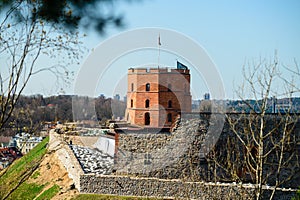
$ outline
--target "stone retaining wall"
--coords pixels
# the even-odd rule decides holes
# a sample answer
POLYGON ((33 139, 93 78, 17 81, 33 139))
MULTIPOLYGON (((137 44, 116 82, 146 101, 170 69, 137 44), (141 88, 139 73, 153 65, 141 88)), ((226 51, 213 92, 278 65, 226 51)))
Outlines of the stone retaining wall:
MULTIPOLYGON (((152 178, 143 178, 124 176, 114 176, 110 175, 106 176, 97 176, 90 174, 81 175, 80 181, 81 187, 80 193, 91 193, 106 194, 130 196, 156 197, 178 199, 182 198, 187 199, 254 199, 254 187, 251 185, 232 184, 226 183, 223 184, 219 183, 191 182, 185 182, 177 179, 175 180, 171 180, 152 178)), ((274 199, 279 200, 290 199, 295 193, 295 191, 277 191, 274 199)), ((271 190, 265 190, 266 197, 270 195, 271 190)))
POLYGON ((68 175, 74 182, 75 188, 79 190, 80 190, 80 175, 84 173, 77 159, 72 151, 69 147, 67 143, 63 140, 63 135, 60 135, 51 130, 49 138, 49 147, 48 149, 50 152, 54 150, 58 157, 58 158, 63 165, 66 169, 68 173, 68 175))

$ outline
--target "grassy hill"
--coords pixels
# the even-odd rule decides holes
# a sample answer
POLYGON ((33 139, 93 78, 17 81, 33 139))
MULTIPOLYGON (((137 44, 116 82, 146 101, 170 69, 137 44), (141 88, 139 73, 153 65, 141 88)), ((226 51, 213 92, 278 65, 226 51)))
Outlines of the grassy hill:
POLYGON ((125 200, 139 200, 148 199, 150 198, 127 197, 106 195, 86 194, 81 194, 74 188, 73 181, 68 176, 68 174, 56 157, 56 152, 50 152, 46 149, 50 138, 47 137, 26 155, 15 161, 6 169, 0 173, 0 199, 23 200, 29 200, 33 199, 38 200, 55 199, 94 200, 98 199, 125 200))
POLYGON ((47 137, 26 155, 12 163, 8 168, 1 172, 0 177, 0 199, 31 199, 36 195, 43 189, 44 185, 39 185, 28 183, 27 184, 27 180, 32 176, 37 176, 37 173, 34 173, 39 166, 43 158, 47 151, 46 147, 49 140, 49 138, 47 137))

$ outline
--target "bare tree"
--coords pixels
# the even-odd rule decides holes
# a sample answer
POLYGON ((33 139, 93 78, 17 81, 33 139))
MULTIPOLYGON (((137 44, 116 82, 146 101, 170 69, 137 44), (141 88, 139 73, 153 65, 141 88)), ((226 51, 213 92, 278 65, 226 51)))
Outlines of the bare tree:
POLYGON ((102 0, 81 1, 67 0, 54 0, 50 1, 44 0, 31 1, 23 0, 0 0, 0 62, 6 66, 1 66, 0 79, 0 130, 6 125, 11 116, 16 104, 29 81, 33 76, 45 71, 51 72, 54 77, 65 83, 71 81, 72 73, 69 66, 73 64, 77 64, 83 49, 83 47, 80 41, 81 37, 77 31, 80 26, 88 31, 95 31, 99 33, 104 33, 109 26, 121 27, 123 23, 123 17, 114 11, 115 0, 102 1, 102 0), (39 60, 42 56, 49 65, 43 67, 39 60))
POLYGON ((244 170, 242 177, 249 175, 256 186, 256 199, 261 199, 264 185, 268 184, 274 186, 270 198, 273 198, 277 188, 290 180, 299 173, 299 161, 298 159, 299 153, 297 149, 297 140, 299 143, 299 137, 295 130, 297 124, 299 127, 299 115, 295 114, 291 104, 283 106, 287 109, 284 110, 279 106, 274 103, 274 96, 279 97, 285 97, 290 101, 292 94, 300 91, 296 81, 300 79, 298 67, 294 70, 288 70, 291 74, 288 79, 284 78, 284 74, 280 70, 280 65, 276 56, 270 63, 266 60, 261 60, 256 64, 250 64, 248 68, 244 68, 243 73, 245 82, 238 90, 238 95, 248 109, 246 113, 239 115, 233 115, 227 114, 227 119, 231 129, 240 142, 244 150, 242 161, 240 161, 241 165, 244 170), (245 96, 252 100, 246 100, 245 96), (272 110, 273 114, 269 114, 272 110))
POLYGON ((17 103, 24 89, 32 76, 45 71, 51 72, 57 79, 64 77, 63 81, 69 81, 65 77, 69 75, 68 65, 72 64, 71 62, 76 62, 79 58, 81 51, 79 47, 80 44, 78 32, 72 33, 63 29, 59 24, 49 23, 37 18, 37 14, 33 11, 35 7, 25 1, 16 1, 6 12, 3 20, 0 25, 0 50, 1 58, 6 60, 0 60, 6 65, 1 67, 0 78, 0 131, 10 118, 17 103), (50 63, 48 66, 40 66, 37 59, 42 56, 50 63), (63 62, 69 60, 70 62, 63 62))

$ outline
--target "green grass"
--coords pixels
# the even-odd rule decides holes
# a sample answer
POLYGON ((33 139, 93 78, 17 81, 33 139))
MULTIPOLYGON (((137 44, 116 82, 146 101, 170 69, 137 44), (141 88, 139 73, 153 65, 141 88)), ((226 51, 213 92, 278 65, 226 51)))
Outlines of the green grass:
POLYGON ((40 195, 35 199, 37 200, 49 200, 53 197, 60 191, 60 187, 57 185, 53 185, 52 187, 47 190, 46 190, 40 195))
POLYGON ((294 197, 293 196, 292 200, 300 200, 300 186, 296 193, 294 197))
POLYGON ((71 199, 74 200, 105 200, 103 199, 108 200, 155 200, 160 198, 149 198, 143 197, 145 198, 139 197, 134 197, 118 196, 108 195, 92 194, 80 194, 75 197, 71 199))
POLYGON ((19 183, 23 182, 33 173, 34 169, 38 166, 41 161, 47 150, 46 147, 49 140, 49 137, 47 137, 27 154, 21 158, 13 162, 3 174, 1 174, 0 179, 0 199, 2 199, 6 196, 17 187, 19 183))
POLYGON ((39 171, 35 171, 31 176, 31 178, 36 179, 40 176, 40 172, 39 171))
POLYGON ((44 186, 45 185, 39 185, 34 183, 28 184, 24 182, 6 199, 11 200, 29 200, 33 199, 43 190, 44 186))

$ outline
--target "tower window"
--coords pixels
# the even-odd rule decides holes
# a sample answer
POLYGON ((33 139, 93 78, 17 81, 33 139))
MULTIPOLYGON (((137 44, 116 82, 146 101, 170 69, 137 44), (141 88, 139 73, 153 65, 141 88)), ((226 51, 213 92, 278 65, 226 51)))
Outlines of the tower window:
POLYGON ((170 113, 169 112, 167 116, 168 122, 172 122, 172 114, 170 113))
POLYGON ((131 98, 131 109, 133 106, 133 100, 131 98))
POLYGON ((145 102, 145 108, 149 108, 150 102, 150 100, 148 98, 145 102))
POLYGON ((148 112, 146 112, 144 117, 145 123, 145 125, 150 125, 150 113, 148 112))
POLYGON ((135 84, 131 83, 131 91, 134 91, 134 85, 135 84))
POLYGON ((172 108, 172 101, 170 99, 168 102, 168 108, 172 108))
POLYGON ((150 83, 147 83, 146 86, 146 91, 150 91, 150 83))

